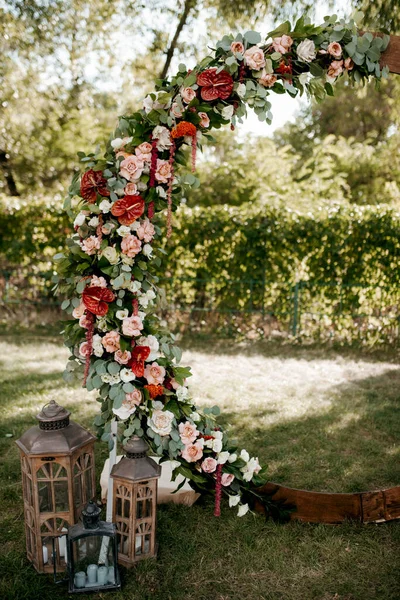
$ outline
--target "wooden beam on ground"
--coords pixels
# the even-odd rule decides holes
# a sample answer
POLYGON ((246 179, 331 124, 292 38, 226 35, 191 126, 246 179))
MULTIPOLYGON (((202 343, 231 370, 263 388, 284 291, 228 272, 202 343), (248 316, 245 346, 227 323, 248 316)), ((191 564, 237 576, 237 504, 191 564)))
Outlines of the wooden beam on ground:
POLYGON ((381 57, 381 61, 380 63, 382 67, 386 65, 388 66, 391 73, 400 74, 400 36, 393 35, 390 37, 390 41, 388 47, 381 57))
MULTIPOLYGON (((400 519, 400 486, 382 490, 350 494, 314 492, 285 487, 273 482, 269 482, 257 490, 261 494, 266 494, 274 501, 278 501, 288 505, 295 506, 295 510, 291 513, 291 520, 297 520, 302 522, 315 523, 337 524, 349 520, 357 521, 363 523, 376 523, 400 519)), ((255 507, 260 512, 265 512, 261 503, 255 507)))

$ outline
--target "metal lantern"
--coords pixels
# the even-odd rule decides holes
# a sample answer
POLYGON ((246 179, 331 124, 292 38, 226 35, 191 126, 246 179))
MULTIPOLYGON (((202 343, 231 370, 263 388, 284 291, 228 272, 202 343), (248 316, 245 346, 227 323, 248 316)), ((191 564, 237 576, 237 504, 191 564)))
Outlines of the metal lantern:
POLYGON ((66 570, 66 539, 67 527, 77 522, 86 503, 93 498, 95 489, 94 456, 94 447, 95 437, 79 425, 69 420, 70 412, 51 400, 37 416, 39 424, 26 431, 16 443, 20 450, 23 491, 27 555, 37 571, 41 573, 46 573, 66 570))
POLYGON ((161 473, 161 466, 147 456, 148 446, 144 440, 135 436, 128 441, 124 447, 126 454, 118 464, 114 465, 110 475, 113 480, 113 521, 116 525, 118 542, 118 562, 126 567, 130 567, 140 560, 156 556, 157 551, 156 537, 157 483, 161 473))
POLYGON ((75 592, 102 591, 120 588, 120 579, 117 564, 117 548, 116 529, 113 523, 104 522, 99 519, 101 510, 94 502, 90 501, 82 512, 82 522, 69 528, 67 537, 69 593, 75 592))

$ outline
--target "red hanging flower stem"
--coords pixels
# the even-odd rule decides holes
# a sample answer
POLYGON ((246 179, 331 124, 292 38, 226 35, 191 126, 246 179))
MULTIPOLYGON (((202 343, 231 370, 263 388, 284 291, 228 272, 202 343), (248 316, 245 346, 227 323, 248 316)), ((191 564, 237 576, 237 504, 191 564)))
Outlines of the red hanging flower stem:
POLYGON ((172 143, 170 147, 170 152, 169 163, 171 168, 167 194, 168 203, 167 222, 167 238, 171 237, 172 229, 172 190, 174 174, 174 158, 176 146, 174 141, 172 139, 172 143))
POLYGON ((216 482, 215 501, 214 517, 219 517, 221 513, 220 504, 221 504, 222 490, 222 465, 218 463, 216 471, 216 482))

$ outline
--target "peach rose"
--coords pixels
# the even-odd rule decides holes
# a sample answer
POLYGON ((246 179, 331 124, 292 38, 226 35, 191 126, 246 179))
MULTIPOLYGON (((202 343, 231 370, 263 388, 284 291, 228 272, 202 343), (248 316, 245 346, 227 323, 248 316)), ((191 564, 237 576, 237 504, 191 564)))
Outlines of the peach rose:
POLYGON ((95 287, 100 287, 104 288, 107 287, 107 283, 104 277, 101 276, 99 277, 95 275, 93 275, 90 283, 90 287, 97 286, 95 287))
POLYGON ((253 46, 246 50, 244 54, 244 59, 246 64, 253 70, 258 70, 262 69, 265 65, 265 59, 263 51, 257 46, 253 46))
POLYGON ((125 187, 124 189, 124 193, 127 195, 136 195, 140 192, 138 192, 137 184, 133 182, 129 182, 125 187))
POLYGON ((123 351, 119 349, 119 350, 116 351, 114 355, 114 359, 117 363, 125 365, 128 363, 131 357, 131 352, 127 351, 128 350, 123 351))
POLYGON ((144 371, 144 376, 147 380, 149 384, 159 385, 163 383, 166 373, 165 368, 159 365, 155 362, 147 365, 144 371))
POLYGON ((206 112, 199 112, 198 115, 200 118, 200 126, 204 128, 205 128, 209 127, 210 123, 210 120, 206 112))
POLYGON ((86 308, 83 302, 81 302, 78 306, 73 309, 72 315, 74 318, 78 318, 82 317, 86 309, 86 308))
POLYGON ((290 49, 293 43, 293 39, 289 36, 285 34, 284 35, 280 37, 274 38, 273 39, 272 45, 275 51, 281 53, 281 54, 285 54, 290 51, 290 49))
POLYGON ((141 403, 142 399, 142 393, 136 388, 133 392, 126 394, 125 398, 122 403, 121 407, 118 409, 113 408, 113 413, 117 416, 122 420, 125 420, 136 411, 136 407, 141 403))
POLYGON ((87 358, 85 357, 90 356, 91 352, 90 351, 90 347, 87 341, 81 343, 79 349, 79 353, 81 356, 87 358))
POLYGON ((188 445, 194 442, 197 437, 199 433, 195 425, 194 425, 188 421, 184 423, 179 423, 179 431, 181 440, 184 445, 188 445))
POLYGON ((327 50, 329 54, 336 58, 340 58, 342 55, 342 48, 339 42, 331 42, 328 46, 327 50))
POLYGON ((223 486, 228 486, 232 483, 234 479, 234 475, 229 473, 223 473, 221 478, 221 482, 223 486))
POLYGON ((142 243, 135 235, 129 234, 122 239, 121 246, 122 253, 126 255, 131 258, 135 256, 140 252, 142 243))
POLYGON ((151 162, 152 146, 149 142, 142 142, 135 150, 135 154, 139 157, 144 161, 147 162, 151 162))
POLYGON ((147 219, 142 222, 136 232, 137 235, 140 240, 144 240, 144 242, 149 243, 153 238, 155 233, 155 229, 152 223, 147 219))
POLYGON ((197 442, 196 443, 187 445, 185 447, 181 454, 182 457, 188 462, 195 462, 203 457, 203 448, 201 443, 197 442))
POLYGON ((175 118, 179 118, 182 117, 182 111, 178 103, 173 101, 170 111, 175 118))
POLYGON ((83 251, 90 256, 96 253, 96 251, 100 249, 100 241, 98 237, 94 236, 89 236, 89 237, 82 241, 81 246, 83 251))
POLYGON ((123 157, 124 159, 129 157, 132 155, 129 153, 121 150, 117 152, 116 153, 116 158, 118 158, 123 157))
POLYGON ((265 68, 262 72, 261 76, 258 80, 259 83, 265 87, 271 88, 276 83, 277 79, 276 75, 266 73, 265 68))
POLYGON ((102 344, 106 351, 111 353, 115 352, 120 349, 120 336, 118 332, 116 331, 111 331, 106 333, 104 337, 102 339, 102 344))
POLYGON ((208 457, 201 463, 201 467, 204 472, 209 473, 213 473, 216 469, 217 465, 217 461, 212 457, 208 457))
POLYGON ((349 57, 345 59, 344 63, 344 67, 349 71, 353 69, 354 68, 354 64, 353 60, 349 57))
POLYGON ((124 335, 132 337, 133 336, 139 336, 141 331, 143 328, 143 324, 139 316, 134 316, 130 317, 122 319, 122 331, 124 335))
POLYGON ((330 65, 328 70, 327 75, 332 78, 336 78, 337 77, 343 73, 343 61, 333 61, 330 65))
POLYGON ((244 53, 244 46, 242 42, 238 41, 235 41, 231 43, 230 49, 233 54, 237 54, 238 53, 243 55, 244 53))
POLYGON ((134 391, 127 394, 126 394, 124 402, 128 403, 132 406, 137 406, 141 404, 142 400, 142 393, 139 389, 135 389, 134 391))
POLYGON ((167 183, 171 176, 171 165, 168 160, 157 159, 157 165, 156 170, 155 177, 157 181, 163 183, 167 183))
POLYGON ((187 104, 189 104, 196 96, 196 92, 190 87, 188 87, 181 90, 181 94, 183 101, 187 104))
POLYGON ((121 162, 119 174, 123 177, 129 181, 133 182, 138 180, 142 174, 144 166, 143 161, 138 157, 134 155, 130 155, 121 162))

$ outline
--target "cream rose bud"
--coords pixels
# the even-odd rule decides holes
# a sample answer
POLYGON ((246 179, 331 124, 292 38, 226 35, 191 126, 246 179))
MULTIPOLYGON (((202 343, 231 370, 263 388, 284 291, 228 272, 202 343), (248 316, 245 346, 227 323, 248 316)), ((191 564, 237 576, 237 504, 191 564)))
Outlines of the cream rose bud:
POLYGON ((99 223, 99 220, 97 216, 94 216, 96 217, 92 217, 88 222, 88 225, 91 227, 97 227, 99 223))
POLYGON ((226 487, 230 485, 233 481, 234 479, 234 475, 229 473, 223 473, 221 479, 221 484, 226 487))
POLYGON ((179 401, 183 401, 187 399, 189 394, 189 391, 187 387, 183 386, 179 386, 176 390, 176 394, 179 401))
POLYGON ((108 246, 102 251, 102 255, 108 260, 110 264, 114 265, 118 263, 119 259, 119 257, 118 252, 114 246, 108 246))
POLYGON ((141 288, 141 284, 139 281, 135 280, 133 281, 131 281, 127 289, 133 293, 134 293, 138 292, 141 288))
POLYGON ((330 55, 336 58, 340 58, 342 54, 342 48, 339 42, 331 42, 328 46, 327 50, 330 55))
POLYGON ((246 65, 252 69, 257 71, 262 69, 265 65, 265 59, 264 55, 263 50, 257 46, 253 46, 246 50, 244 54, 244 58, 246 65))
POLYGON ((74 227, 78 227, 82 226, 85 222, 86 218, 86 215, 82 212, 80 212, 75 218, 74 223, 74 227))
POLYGON ((250 460, 250 456, 248 452, 247 451, 243 449, 240 454, 240 458, 246 462, 246 463, 250 460))
POLYGON ((170 131, 166 127, 162 126, 156 126, 152 132, 152 138, 158 140, 157 145, 157 149, 161 151, 168 149, 172 144, 170 135, 170 131))
POLYGON ((188 462, 195 462, 203 457, 203 445, 201 442, 204 440, 199 440, 192 444, 187 444, 181 454, 182 458, 188 462))
POLYGON ((219 439, 214 439, 212 446, 212 450, 217 453, 221 452, 222 448, 223 445, 221 440, 219 439))
POLYGON ((181 90, 181 94, 183 101, 187 104, 189 104, 196 96, 196 92, 190 87, 186 87, 188 88, 184 88, 181 90))
POLYGON ((131 231, 130 227, 122 225, 116 230, 119 236, 124 237, 128 235, 131 231))
POLYGON ((157 194, 162 198, 165 199, 167 197, 167 193, 165 189, 161 186, 157 186, 156 189, 157 194))
POLYGON ((290 49, 293 43, 293 39, 289 36, 285 34, 283 36, 274 38, 273 39, 272 45, 275 51, 280 53, 282 54, 286 54, 290 49))
POLYGON ((107 200, 102 200, 99 205, 99 207, 103 214, 108 214, 110 211, 113 203, 107 200))
POLYGON ((217 466, 217 462, 214 458, 210 457, 206 457, 201 464, 201 466, 202 470, 206 473, 211 473, 215 472, 217 466))
POLYGON ((232 117, 233 116, 234 108, 232 105, 228 105, 223 108, 221 112, 221 116, 226 120, 230 120, 232 117))
POLYGON ((172 429, 172 424, 174 417, 173 413, 167 410, 162 410, 158 409, 153 411, 151 418, 148 419, 148 425, 153 431, 161 436, 169 435, 172 429))
POLYGON ((188 421, 184 422, 185 423, 180 423, 178 427, 181 440, 184 445, 187 445, 193 443, 199 434, 195 425, 194 425, 188 421))
POLYGON ((178 103, 174 101, 171 107, 170 112, 175 118, 179 118, 182 117, 182 110, 178 103))
POLYGON ((230 507, 234 507, 238 505, 241 499, 241 497, 240 495, 236 495, 234 496, 230 495, 229 498, 229 505, 230 507))
POLYGON ((223 451, 225 452, 220 452, 217 458, 217 462, 222 465, 226 463, 228 460, 230 455, 228 451, 223 451))
POLYGON ((151 245, 149 244, 145 244, 142 251, 145 256, 149 257, 152 255, 153 249, 151 245))
POLYGON ((228 461, 230 463, 234 463, 237 459, 237 455, 238 454, 234 453, 229 456, 228 461))
POLYGON ((237 87, 237 93, 239 97, 243 99, 245 97, 246 93, 246 85, 243 83, 239 83, 237 87))
POLYGON ((200 118, 200 126, 204 128, 208 128, 210 124, 210 120, 206 112, 201 111, 197 113, 200 118))
POLYGON ((247 504, 243 504, 245 505, 241 505, 238 510, 237 516, 240 517, 244 516, 249 510, 249 505, 247 504))
POLYGON ((129 313, 128 309, 124 308, 126 309, 118 310, 116 313, 116 318, 120 320, 124 320, 123 319, 128 317, 129 313))
POLYGON ((230 49, 233 54, 243 54, 245 49, 243 43, 239 41, 235 41, 231 43, 230 49))
POLYGON ((196 412, 194 412, 189 415, 189 417, 190 419, 195 422, 199 422, 201 420, 201 416, 196 412))
POLYGON ((315 59, 316 55, 316 50, 314 42, 310 39, 306 39, 301 42, 298 46, 296 51, 299 59, 304 62, 310 62, 315 59))
POLYGON ((127 368, 123 368, 122 370, 121 368, 120 375, 121 381, 123 381, 125 383, 131 382, 131 381, 135 380, 135 376, 133 372, 129 369, 127 368))

